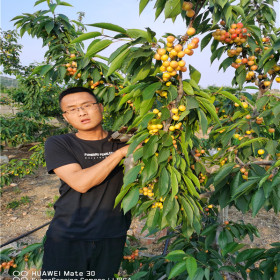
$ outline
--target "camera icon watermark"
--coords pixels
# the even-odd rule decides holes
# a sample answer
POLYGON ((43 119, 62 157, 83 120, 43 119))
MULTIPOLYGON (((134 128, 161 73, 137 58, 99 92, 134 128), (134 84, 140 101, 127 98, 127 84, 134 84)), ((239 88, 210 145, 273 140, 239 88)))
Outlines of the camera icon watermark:
POLYGON ((30 279, 26 276, 28 276, 28 272, 26 271, 14 271, 13 274, 12 279, 15 280, 27 280, 30 279))

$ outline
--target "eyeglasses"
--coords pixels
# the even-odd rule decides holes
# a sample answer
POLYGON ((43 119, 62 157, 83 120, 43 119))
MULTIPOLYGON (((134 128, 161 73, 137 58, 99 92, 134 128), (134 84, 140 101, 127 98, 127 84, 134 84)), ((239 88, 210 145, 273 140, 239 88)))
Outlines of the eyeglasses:
POLYGON ((80 107, 72 108, 68 110, 63 111, 63 113, 67 113, 71 115, 73 115, 79 112, 79 111, 81 108, 84 112, 84 110, 88 110, 92 109, 95 104, 99 104, 96 102, 94 103, 88 103, 81 106, 80 107))

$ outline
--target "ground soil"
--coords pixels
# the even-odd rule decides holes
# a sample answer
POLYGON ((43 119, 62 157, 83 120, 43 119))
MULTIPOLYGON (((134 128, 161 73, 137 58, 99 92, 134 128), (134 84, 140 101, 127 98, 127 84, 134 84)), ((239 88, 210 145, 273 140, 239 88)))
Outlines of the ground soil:
MULTIPOLYGON (((4 187, 1 199, 1 244, 6 242, 42 225, 51 220, 50 214, 52 210, 50 206, 54 201, 55 197, 59 195, 59 191, 60 182, 56 175, 49 175, 44 166, 35 171, 35 174, 29 175, 23 178, 14 180, 14 184, 4 187), (21 197, 29 197, 29 203, 23 204, 14 209, 7 208, 10 202, 21 200, 21 197)), ((243 214, 233 209, 229 209, 229 220, 235 221, 242 220, 246 223, 250 223, 258 227, 260 234, 260 238, 256 238, 252 243, 249 239, 244 240, 248 247, 257 247, 270 248, 269 244, 280 241, 280 214, 276 215, 273 211, 266 212, 265 210, 261 210, 255 218, 252 218, 251 213, 243 214)), ((162 254, 163 249, 163 245, 157 245, 158 236, 162 236, 166 234, 165 230, 157 236, 146 236, 140 233, 144 222, 136 219, 132 223, 129 234, 134 236, 140 240, 140 245, 148 248, 147 255, 155 255, 162 254)), ((5 247, 17 247, 41 241, 48 227, 45 227, 5 247)), ((19 149, 4 149, 1 155, 6 155, 10 158, 27 158, 30 154, 29 147, 23 147, 19 149)))

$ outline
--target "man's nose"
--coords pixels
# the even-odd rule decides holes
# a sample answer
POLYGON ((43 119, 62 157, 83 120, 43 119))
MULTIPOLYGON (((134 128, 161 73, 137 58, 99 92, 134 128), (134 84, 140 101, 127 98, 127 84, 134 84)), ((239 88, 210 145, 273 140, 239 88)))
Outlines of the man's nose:
POLYGON ((78 114, 81 116, 86 114, 86 110, 82 107, 77 108, 78 110, 78 114))

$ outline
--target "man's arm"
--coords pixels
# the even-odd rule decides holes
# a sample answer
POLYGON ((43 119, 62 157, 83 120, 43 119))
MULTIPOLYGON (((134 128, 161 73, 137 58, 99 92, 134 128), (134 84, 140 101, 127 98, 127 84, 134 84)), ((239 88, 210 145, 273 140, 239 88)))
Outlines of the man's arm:
POLYGON ((81 193, 85 193, 91 188, 102 183, 105 179, 113 170, 119 163, 124 156, 125 158, 129 146, 127 145, 117 150, 104 159, 103 161, 88 168, 82 169, 80 165, 76 163, 68 164, 54 169, 55 174, 72 188, 77 191, 81 193))

